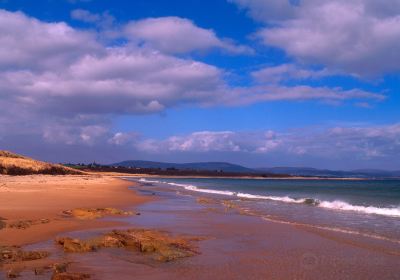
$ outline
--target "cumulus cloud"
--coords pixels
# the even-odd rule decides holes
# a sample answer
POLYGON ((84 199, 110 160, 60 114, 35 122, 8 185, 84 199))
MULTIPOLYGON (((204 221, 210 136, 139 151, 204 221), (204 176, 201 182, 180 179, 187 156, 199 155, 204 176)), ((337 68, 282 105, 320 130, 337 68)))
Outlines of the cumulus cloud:
POLYGON ((212 93, 222 81, 220 79, 220 72, 217 68, 203 63, 166 56, 162 54, 139 50, 133 51, 117 48, 108 50, 104 56, 96 56, 86 55, 61 72, 54 72, 36 73, 24 71, 6 73, 1 80, 3 86, 9 89, 9 93, 15 100, 17 92, 19 97, 32 98, 32 106, 56 113, 99 113, 103 114, 114 113, 145 113, 158 112, 166 108, 187 102, 192 103, 210 99, 212 93), (51 108, 57 108, 54 112, 51 108))
POLYGON ((184 59, 158 52, 153 49, 139 46, 130 46, 107 47, 98 42, 95 34, 74 29, 64 23, 44 23, 20 13, 1 11, 1 23, 0 68, 1 72, 0 81, 3 102, 7 102, 22 106, 29 106, 30 110, 45 113, 66 115, 71 114, 118 114, 158 112, 167 108, 188 103, 204 105, 239 105, 262 101, 277 100, 312 99, 344 99, 356 97, 375 98, 376 94, 358 91, 347 92, 343 94, 337 89, 292 88, 276 87, 232 88, 224 80, 224 72, 217 67, 189 59, 184 59))
MULTIPOLYGON (((130 42, 126 44, 105 44, 98 40, 98 31, 87 31, 71 27, 64 22, 54 23, 43 22, 19 12, 0 11, 0 105, 2 109, 0 116, 0 136, 16 134, 23 130, 25 134, 40 134, 48 143, 87 144, 95 145, 98 141, 121 146, 127 137, 112 134, 109 123, 115 116, 126 114, 158 113, 166 109, 189 104, 197 106, 238 106, 261 102, 281 100, 310 100, 343 102, 348 101, 364 102, 384 99, 383 95, 356 89, 346 90, 339 88, 318 88, 307 86, 288 87, 278 84, 264 84, 240 88, 230 86, 223 69, 187 57, 183 58, 158 50, 156 46, 150 46, 130 42)), ((186 35, 187 29, 194 32, 191 37, 197 32, 209 43, 204 45, 196 40, 185 40, 194 44, 185 46, 186 51, 211 47, 229 48, 234 46, 220 39, 210 30, 202 29, 187 20, 177 20, 179 26, 172 25, 179 36, 186 35)), ((137 24, 143 23, 147 34, 149 22, 145 20, 131 23, 139 31, 137 24)), ((282 72, 295 76, 296 70, 287 69, 282 72)), ((312 76, 316 74, 303 73, 299 76, 312 76)), ((97 17, 89 18, 90 21, 98 21, 97 17)), ((160 33, 161 40, 169 41, 160 33)), ((270 74, 275 80, 278 74, 270 74)))
POLYGON ((212 98, 212 93, 223 83, 221 70, 213 66, 188 59, 182 59, 160 53, 151 49, 136 47, 107 47, 97 42, 95 34, 74 29, 64 23, 44 23, 18 12, 14 13, 2 10, 0 18, 0 39, 2 43, 0 47, 0 88, 2 93, 0 101, 20 108, 29 106, 29 112, 57 114, 98 114, 158 112, 168 107, 187 102, 198 102, 212 98))
POLYGON ((299 130, 282 132, 269 130, 268 131, 248 132, 218 131, 202 131, 180 136, 173 136, 163 140, 143 139, 134 145, 138 150, 155 153, 167 153, 171 152, 194 153, 226 152, 260 154, 267 155, 271 154, 284 156, 285 158, 310 156, 325 159, 339 159, 352 158, 356 160, 368 160, 392 158, 400 153, 400 123, 391 125, 356 127, 338 127, 314 129, 310 130, 306 128, 299 130))
POLYGON ((239 151, 239 145, 238 145, 235 133, 229 131, 215 132, 204 131, 200 132, 196 132, 187 136, 174 136, 169 138, 165 141, 158 143, 153 140, 147 140, 142 143, 138 144, 138 148, 147 150, 153 152, 159 152, 165 149, 169 151, 194 151, 198 152, 221 151, 239 151))
POLYGON ((331 1, 321 0, 306 0, 296 3, 285 0, 264 1, 258 0, 231 0, 241 7, 245 8, 254 19, 267 23, 268 27, 262 28, 258 33, 264 44, 284 49, 289 55, 301 61, 313 64, 325 65, 329 68, 360 76, 377 76, 400 71, 400 67, 397 62, 400 58, 400 52, 396 51, 400 48, 400 5, 398 0, 383 1, 363 0, 348 1, 338 0, 331 1), (280 17, 273 16, 277 11, 280 17))
POLYGON ((244 159, 257 159, 257 164, 270 165, 296 163, 302 165, 317 163, 321 166, 328 167, 334 163, 338 163, 335 168, 353 168, 363 166, 368 167, 396 169, 400 163, 398 156, 400 152, 400 124, 374 126, 342 126, 323 128, 304 128, 296 130, 278 131, 269 130, 263 131, 199 131, 184 135, 173 136, 160 140, 141 137, 137 132, 121 132, 111 133, 110 127, 89 125, 81 127, 70 126, 67 130, 64 126, 49 128, 46 145, 40 144, 40 140, 34 135, 29 135, 30 142, 23 141, 10 135, 0 135, 0 142, 4 148, 17 147, 19 151, 30 147, 28 154, 32 154, 36 151, 49 149, 48 157, 55 159, 60 158, 75 161, 85 159, 101 159, 107 163, 131 158, 136 159, 146 158, 153 159, 156 154, 158 159, 170 160, 171 156, 175 159, 181 158, 185 155, 190 159, 196 158, 200 160, 215 160, 222 159, 217 155, 228 155, 231 160, 240 163, 244 159))
POLYGON ((139 150, 152 153, 179 152, 198 153, 221 152, 245 152, 249 153, 260 152, 267 152, 276 148, 280 144, 280 140, 276 139, 276 133, 272 131, 260 132, 244 132, 222 131, 199 131, 188 135, 178 136, 172 136, 164 140, 143 139, 133 145, 139 150))
POLYGON ((323 156, 327 158, 331 157, 336 158, 347 158, 345 157, 364 159, 368 160, 382 158, 392 158, 400 152, 400 124, 396 124, 379 126, 359 127, 336 127, 328 129, 319 133, 315 134, 313 138, 306 137, 302 137, 299 144, 295 144, 294 139, 290 150, 299 154, 311 154, 323 156))
POLYGON ((53 70, 62 66, 68 65, 86 54, 101 52, 101 47, 95 40, 93 34, 87 32, 75 30, 63 22, 57 23, 46 23, 27 16, 20 12, 9 12, 4 10, 0 10, 0 71, 14 71, 39 70, 44 71, 48 69, 53 70))
POLYGON ((214 31, 210 29, 206 29, 196 26, 191 20, 177 17, 161 17, 159 18, 149 18, 137 21, 130 22, 125 28, 125 33, 127 34, 128 38, 134 41, 141 42, 161 51, 174 54, 187 53, 195 51, 203 51, 217 48, 218 49, 222 49, 232 53, 252 53, 252 51, 249 47, 236 45, 229 40, 218 38, 214 31))
POLYGON ((107 142, 110 144, 112 144, 118 146, 129 145, 133 145, 137 143, 138 140, 139 142, 139 134, 135 132, 116 132, 118 133, 114 133, 111 138, 109 138, 107 142))

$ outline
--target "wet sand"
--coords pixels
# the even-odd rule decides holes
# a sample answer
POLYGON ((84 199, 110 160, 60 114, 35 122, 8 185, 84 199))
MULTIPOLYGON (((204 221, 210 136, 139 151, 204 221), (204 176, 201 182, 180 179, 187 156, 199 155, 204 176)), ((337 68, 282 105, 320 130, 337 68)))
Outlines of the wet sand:
MULTIPOLYGON (((86 184, 79 179, 75 179, 66 185, 62 182, 63 178, 59 177, 60 182, 53 182, 51 186, 57 190, 44 190, 36 201, 28 201, 36 192, 40 192, 42 183, 36 182, 31 187, 23 188, 26 183, 14 183, 15 192, 20 191, 19 195, 9 194, 8 198, 1 195, 0 208, 0 216, 18 218, 28 216, 32 218, 47 216, 56 217, 61 209, 77 207, 118 207, 141 212, 140 216, 106 218, 99 221, 79 221, 70 228, 59 227, 53 232, 42 231, 42 238, 23 237, 19 242, 25 244, 43 240, 26 247, 30 249, 43 249, 50 252, 52 256, 70 264, 71 271, 89 273, 92 279, 269 279, 400 279, 400 249, 398 245, 342 233, 338 233, 265 220, 255 215, 249 215, 219 200, 207 199, 199 200, 198 194, 170 189, 158 185, 129 182, 111 178, 102 178, 82 179, 91 182, 86 184), (172 262, 162 263, 153 260, 146 255, 115 248, 105 249, 88 253, 63 253, 61 249, 54 244, 54 235, 84 238, 99 235, 110 230, 110 226, 114 228, 146 228, 164 230, 174 234, 198 236, 206 239, 197 243, 200 254, 172 262), (64 198, 65 202, 55 203, 54 198, 64 198), (64 197, 59 196, 68 190, 72 193, 64 197), (30 194, 23 195, 23 190, 30 190, 30 194), (2 202, 8 203, 9 208, 3 206, 2 202), (19 203, 13 200, 17 196, 19 203), (100 193, 94 194, 95 188, 100 193), (25 203, 24 207, 17 207, 25 203)), ((21 274, 20 279, 50 279, 51 274, 45 274, 41 278, 29 271, 21 274)), ((0 232, 0 241, 6 235, 3 228, 0 232)), ((34 232, 23 230, 28 236, 34 232)))
POLYGON ((174 191, 168 191, 161 187, 147 185, 142 187, 138 186, 134 188, 140 190, 145 194, 149 191, 154 191, 161 200, 141 205, 139 208, 143 215, 136 219, 132 219, 131 223, 137 226, 148 227, 154 227, 183 234, 195 234, 211 238, 200 243, 201 255, 188 259, 173 267, 158 267, 154 273, 143 273, 140 279, 400 279, 400 244, 374 240, 349 234, 321 230, 310 227, 304 227, 265 220, 258 216, 246 215, 238 209, 221 204, 218 200, 211 200, 205 203, 198 203, 198 194, 184 191, 177 195, 174 191))

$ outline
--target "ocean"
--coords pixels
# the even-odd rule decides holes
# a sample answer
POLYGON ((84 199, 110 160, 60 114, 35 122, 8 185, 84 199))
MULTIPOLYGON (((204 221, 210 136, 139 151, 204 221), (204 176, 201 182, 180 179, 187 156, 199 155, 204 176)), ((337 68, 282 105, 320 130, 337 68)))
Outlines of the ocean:
POLYGON ((350 180, 264 179, 236 179, 214 178, 143 178, 138 181, 155 184, 174 189, 179 194, 198 196, 206 196, 218 199, 228 199, 234 201, 242 210, 259 216, 263 219, 278 222, 342 232, 395 242, 400 244, 400 180, 350 180))

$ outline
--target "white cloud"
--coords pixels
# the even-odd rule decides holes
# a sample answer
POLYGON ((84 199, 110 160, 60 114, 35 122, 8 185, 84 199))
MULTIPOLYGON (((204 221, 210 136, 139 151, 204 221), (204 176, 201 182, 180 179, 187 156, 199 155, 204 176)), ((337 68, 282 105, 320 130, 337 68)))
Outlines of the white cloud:
POLYGON ((222 131, 202 131, 180 136, 172 136, 164 140, 143 139, 134 145, 138 150, 153 153, 200 153, 221 152, 281 155, 286 158, 295 157, 309 157, 329 159, 337 159, 354 158, 354 160, 366 160, 392 158, 400 153, 400 124, 391 124, 393 125, 324 128, 308 130, 307 128, 283 132, 272 131, 244 132, 222 131))
POLYGON ((8 90, 7 94, 17 102, 22 102, 21 97, 31 101, 32 106, 52 111, 56 106, 59 113, 134 113, 157 112, 169 107, 187 102, 192 103, 213 99, 212 93, 222 84, 221 73, 217 68, 200 62, 175 58, 158 53, 139 50, 129 52, 124 49, 107 49, 106 54, 94 56, 90 55, 84 56, 69 67, 61 71, 38 73, 28 71, 6 72, 0 80, 0 86, 8 90))
POLYGON ((167 108, 188 103, 202 105, 242 105, 257 102, 280 100, 305 100, 309 99, 322 100, 344 100, 353 98, 380 99, 380 95, 357 90, 345 91, 338 89, 303 87, 288 88, 277 86, 270 86, 239 88, 232 88, 225 83, 223 71, 214 66, 189 59, 183 59, 161 53, 144 47, 134 46, 106 47, 97 42, 94 34, 76 30, 63 23, 44 23, 21 14, 2 11, 3 43, 0 47, 0 86, 3 102, 12 102, 14 106, 29 106, 30 111, 40 114, 72 115, 77 114, 117 114, 158 112, 167 108), (33 44, 29 41, 40 40, 44 40, 33 44), (8 54, 10 48, 15 54, 8 54))
POLYGON ((264 44, 282 48, 291 56, 301 61, 316 64, 326 65, 330 69, 339 70, 350 74, 362 76, 376 76, 388 73, 399 72, 400 48, 400 5, 398 0, 384 1, 360 0, 351 1, 337 0, 332 1, 320 0, 308 0, 300 1, 297 6, 285 0, 278 1, 240 0, 233 0, 239 5, 248 9, 251 16, 257 20, 261 20, 271 25, 260 30, 257 35, 263 40, 264 44), (276 7, 281 7, 283 17, 275 18, 268 13, 260 12, 256 9, 274 12, 276 7))
POLYGON ((108 139, 108 143, 111 144, 119 146, 124 145, 136 144, 136 143, 139 139, 138 140, 139 136, 138 133, 134 132, 117 132, 110 138, 108 139))
POLYGON ((136 148, 143 151, 159 153, 170 152, 211 152, 215 151, 220 152, 248 152, 269 151, 279 145, 279 141, 275 139, 276 136, 274 132, 270 131, 261 134, 259 133, 240 133, 229 131, 201 131, 183 136, 172 136, 165 140, 159 141, 148 138, 135 144, 136 148))
POLYGON ((130 39, 135 42, 143 42, 147 45, 158 50, 168 53, 176 54, 183 53, 189 53, 195 51, 204 51, 217 48, 218 49, 222 49, 232 53, 251 53, 252 51, 249 47, 241 46, 233 44, 230 40, 218 38, 214 31, 210 29, 206 29, 196 26, 191 20, 177 17, 161 17, 159 18, 149 18, 129 23, 125 28, 125 32, 130 39))
POLYGON ((0 23, 0 73, 0 87, 2 94, 0 98, 1 105, 12 103, 13 107, 25 107, 29 105, 29 111, 39 114, 112 114, 158 112, 169 107, 185 103, 200 103, 214 98, 214 92, 224 84, 221 70, 211 65, 188 59, 183 59, 168 55, 146 48, 132 46, 108 47, 103 45, 96 40, 96 34, 77 30, 63 23, 45 23, 18 13, 1 10, 0 23))
MULTIPOLYGON (((316 88, 307 86, 287 87, 276 84, 251 86, 242 88, 230 86, 225 79, 225 72, 217 67, 188 58, 181 58, 155 50, 149 47, 130 43, 126 45, 110 46, 99 41, 96 31, 89 32, 73 28, 64 23, 48 23, 29 17, 22 13, 0 10, 0 105, 3 111, 0 117, 0 134, 12 134, 22 130, 27 133, 41 133, 47 141, 70 143, 95 143, 93 138, 111 138, 110 132, 101 133, 93 127, 107 125, 108 121, 117 115, 132 114, 157 113, 166 109, 189 104, 197 106, 240 106, 254 103, 281 100, 313 100, 335 102, 355 101, 360 102, 383 100, 383 95, 360 90, 345 90, 338 88, 316 88)), ((212 31, 199 29, 202 32, 213 35, 212 31)), ((189 22, 190 28, 198 28, 189 22)))
POLYGON ((68 145, 77 144, 93 145, 97 141, 108 133, 108 128, 100 125, 90 125, 82 126, 74 125, 76 126, 55 125, 53 124, 44 128, 43 135, 44 140, 51 143, 63 143, 68 145))
POLYGON ((319 70, 314 70, 306 69, 294 64, 282 64, 276 66, 266 67, 251 73, 252 77, 258 82, 265 83, 279 83, 283 81, 294 80, 298 81, 312 79, 317 79, 328 76, 333 74, 325 69, 319 70))
POLYGON ((326 102, 333 102, 339 104, 348 100, 362 100, 369 99, 377 101, 381 101, 385 99, 384 95, 361 90, 357 89, 345 90, 339 87, 335 88, 323 87, 313 87, 305 85, 297 86, 270 85, 260 85, 249 88, 236 88, 231 90, 228 94, 221 96, 221 102, 224 104, 234 106, 250 104, 261 102, 284 101, 295 101, 314 100, 326 102))
POLYGON ((35 19, 26 16, 22 13, 18 12, 13 13, 4 10, 0 10, 0 71, 9 70, 13 71, 18 70, 39 70, 56 69, 69 64, 83 55, 101 51, 99 44, 94 39, 93 34, 86 32, 76 30, 64 23, 45 23, 35 19))

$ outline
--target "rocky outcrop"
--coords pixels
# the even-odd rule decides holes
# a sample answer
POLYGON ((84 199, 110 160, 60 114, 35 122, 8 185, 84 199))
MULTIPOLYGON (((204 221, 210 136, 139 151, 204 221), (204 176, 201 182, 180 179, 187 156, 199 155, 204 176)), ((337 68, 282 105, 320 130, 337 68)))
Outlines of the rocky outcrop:
POLYGON ((55 264, 35 268, 34 271, 35 275, 46 275, 52 271, 52 274, 51 279, 54 280, 79 280, 88 279, 91 277, 90 274, 85 273, 73 272, 69 272, 68 269, 70 263, 53 263, 55 264))
POLYGON ((95 251, 99 246, 101 244, 98 244, 94 241, 84 241, 67 237, 61 237, 63 238, 58 238, 56 239, 56 243, 62 246, 64 251, 64 252, 73 253, 78 253, 95 251))
POLYGON ((75 208, 77 209, 63 211, 63 215, 69 217, 73 217, 84 220, 101 218, 108 215, 126 216, 134 214, 130 211, 124 211, 119 209, 113 208, 75 208))
POLYGON ((57 239, 56 243, 62 246, 65 252, 76 253, 95 251, 101 248, 124 248, 152 256, 156 261, 167 262, 182 258, 193 256, 199 253, 193 243, 193 242, 202 239, 197 237, 188 237, 178 236, 174 237, 167 233, 162 231, 142 229, 130 229, 128 230, 115 230, 100 237, 87 240, 74 239, 67 237, 57 239))
POLYGON ((45 224, 49 223, 51 221, 48 219, 39 219, 37 220, 21 220, 8 223, 7 226, 9 228, 22 229, 26 229, 32 226, 32 225, 45 224))
POLYGON ((192 238, 182 237, 173 237, 165 232, 152 230, 138 229, 132 229, 124 231, 116 230, 106 235, 105 236, 105 246, 110 245, 118 247, 127 247, 135 249, 143 253, 151 253, 156 260, 165 262, 192 256, 198 253, 191 242, 192 238))
POLYGON ((47 257, 49 256, 49 253, 45 251, 23 251, 20 247, 14 246, 0 246, 0 264, 17 262, 20 261, 28 261, 46 258, 47 257))

